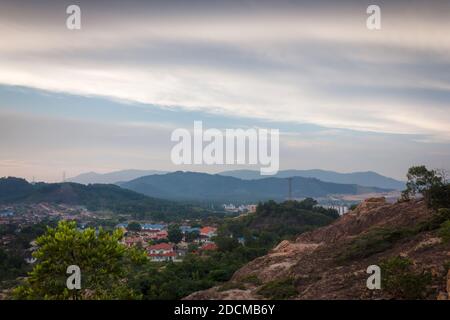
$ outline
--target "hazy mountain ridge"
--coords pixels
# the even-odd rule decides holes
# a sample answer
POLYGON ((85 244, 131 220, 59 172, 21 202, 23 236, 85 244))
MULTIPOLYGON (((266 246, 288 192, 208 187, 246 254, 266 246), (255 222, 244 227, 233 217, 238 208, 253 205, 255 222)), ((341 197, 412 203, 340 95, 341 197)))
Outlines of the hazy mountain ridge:
MULTIPOLYGON (((376 187, 386 189, 403 190, 405 186, 405 182, 384 176, 372 171, 362 172, 341 173, 333 171, 317 169, 305 170, 297 170, 293 169, 280 171, 275 175, 270 177, 282 178, 295 177, 316 178, 322 181, 327 182, 346 184, 356 184, 361 186, 376 187)), ((73 182, 85 184, 104 183, 124 183, 145 176, 157 174, 165 174, 171 172, 155 170, 142 170, 130 169, 101 174, 94 172, 83 173, 74 177, 67 179, 68 182, 73 182)), ((250 170, 232 170, 218 173, 220 175, 233 177, 245 180, 263 179, 269 177, 260 175, 260 171, 250 170)))
MULTIPOLYGON (((363 186, 375 187, 388 189, 401 190, 405 188, 405 183, 401 181, 388 177, 384 176, 372 171, 362 172, 341 173, 333 171, 317 169, 312 169, 310 170, 283 170, 278 172, 274 177, 283 178, 299 176, 299 177, 312 178, 316 178, 325 182, 330 182, 348 184, 355 184, 363 186)), ((262 179, 266 177, 260 175, 259 171, 247 170, 234 170, 232 171, 226 171, 219 173, 220 175, 236 177, 237 178, 249 180, 254 179, 262 179)))
MULTIPOLYGON (((286 178, 268 178, 252 180, 247 180, 215 174, 211 174, 191 172, 182 172, 177 172, 160 175, 152 175, 138 178, 128 182, 118 184, 125 188, 153 197, 175 200, 218 201, 226 202, 230 201, 239 202, 250 202, 270 200, 282 201, 286 199, 288 195, 288 183, 286 178)), ((314 178, 294 177, 292 180, 292 195, 294 198, 317 197, 322 197, 333 194, 360 194, 372 192, 384 192, 389 190, 379 188, 358 186, 354 184, 340 184, 320 181, 314 178)))
POLYGON ((111 184, 128 181, 144 176, 156 174, 162 174, 166 173, 165 171, 151 170, 144 170, 130 169, 128 170, 123 170, 106 173, 102 174, 94 172, 83 173, 74 177, 67 179, 68 182, 73 182, 83 184, 97 184, 101 183, 106 184, 111 184))

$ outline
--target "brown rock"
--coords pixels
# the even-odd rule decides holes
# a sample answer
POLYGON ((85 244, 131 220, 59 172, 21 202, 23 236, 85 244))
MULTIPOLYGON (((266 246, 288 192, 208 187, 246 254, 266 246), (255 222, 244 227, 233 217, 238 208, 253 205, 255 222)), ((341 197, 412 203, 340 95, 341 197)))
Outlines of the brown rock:
POLYGON ((366 270, 369 265, 376 264, 389 257, 404 255, 414 261, 414 267, 418 270, 432 270, 435 266, 433 281, 429 288, 431 293, 425 298, 448 299, 450 292, 450 271, 446 276, 442 276, 441 266, 447 261, 450 250, 450 244, 445 244, 438 241, 434 231, 424 231, 418 234, 414 234, 394 243, 383 252, 378 252, 364 258, 342 261, 336 260, 336 255, 349 245, 355 238, 366 234, 372 230, 381 228, 398 229, 412 227, 431 217, 432 213, 421 199, 393 204, 387 204, 384 198, 371 198, 360 204, 356 209, 340 218, 330 225, 315 230, 301 235, 294 241, 282 241, 266 255, 249 262, 234 274, 231 281, 239 283, 243 279, 249 276, 256 276, 262 281, 261 285, 252 286, 243 291, 236 289, 221 291, 217 287, 191 294, 185 299, 260 299, 257 293, 260 287, 267 282, 281 280, 287 277, 293 278, 299 294, 293 299, 386 299, 399 298, 384 290, 369 290, 366 286, 367 275, 366 270))

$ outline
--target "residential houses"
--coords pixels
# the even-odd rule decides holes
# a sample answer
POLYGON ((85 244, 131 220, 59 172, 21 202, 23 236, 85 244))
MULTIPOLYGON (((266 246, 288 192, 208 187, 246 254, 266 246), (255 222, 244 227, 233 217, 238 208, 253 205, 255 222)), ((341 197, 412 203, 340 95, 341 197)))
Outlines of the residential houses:
POLYGON ((175 252, 174 245, 169 243, 161 243, 159 244, 153 245, 146 248, 148 256, 149 256, 152 261, 159 262, 174 261, 177 257, 177 253, 175 252))
POLYGON ((200 229, 200 235, 199 242, 202 243, 207 243, 212 242, 212 237, 216 236, 217 234, 217 228, 208 226, 206 226, 200 229))
POLYGON ((168 226, 165 224, 159 224, 141 223, 141 231, 127 232, 128 223, 121 223, 116 226, 117 228, 121 228, 126 232, 126 236, 121 242, 130 247, 133 246, 139 246, 146 249, 149 258, 153 261, 158 262, 177 261, 181 261, 183 257, 186 253, 190 242, 200 244, 199 251, 208 251, 215 250, 218 248, 212 240, 213 237, 217 235, 217 228, 210 226, 205 226, 201 228, 197 227, 192 227, 188 225, 179 226, 181 231, 185 236, 189 233, 198 233, 198 238, 194 239, 185 237, 181 242, 176 245, 164 242, 159 243, 152 245, 148 245, 153 241, 167 241, 168 235, 168 226))
POLYGON ((212 242, 213 243, 206 243, 202 245, 199 249, 201 251, 213 251, 217 250, 217 246, 216 244, 212 242))

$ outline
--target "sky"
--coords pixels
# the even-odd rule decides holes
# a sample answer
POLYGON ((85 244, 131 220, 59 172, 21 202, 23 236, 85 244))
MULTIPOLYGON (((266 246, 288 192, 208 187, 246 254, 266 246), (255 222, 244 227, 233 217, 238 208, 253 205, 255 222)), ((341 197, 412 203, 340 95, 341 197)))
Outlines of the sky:
POLYGON ((0 141, 0 176, 16 176, 43 181, 61 181, 64 171, 67 177, 90 171, 103 172, 126 169, 185 170, 211 172, 241 168, 246 166, 176 166, 170 161, 171 133, 176 128, 192 129, 194 120, 201 120, 206 128, 271 128, 280 130, 280 169, 327 169, 341 172, 372 171, 403 180, 409 166, 420 164, 450 170, 450 1, 376 1, 381 9, 381 30, 369 30, 366 26, 367 8, 373 1, 194 1, 0 1, 0 141), (81 7, 81 30, 68 30, 66 7, 75 3, 81 7))

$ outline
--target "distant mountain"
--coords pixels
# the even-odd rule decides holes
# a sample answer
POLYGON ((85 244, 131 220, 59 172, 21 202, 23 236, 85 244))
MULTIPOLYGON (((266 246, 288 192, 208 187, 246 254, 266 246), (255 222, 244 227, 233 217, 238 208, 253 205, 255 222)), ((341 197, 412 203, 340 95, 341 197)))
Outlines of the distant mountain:
MULTIPOLYGON (((308 178, 316 178, 325 182, 329 182, 345 184, 356 184, 362 186, 376 187, 380 188, 398 190, 403 190, 405 186, 404 182, 383 176, 375 172, 370 171, 366 172, 340 173, 332 171, 315 169, 311 170, 284 170, 271 177, 284 178, 298 176, 308 178)), ((165 171, 151 170, 140 170, 130 169, 101 174, 93 172, 83 173, 66 181, 84 184, 94 184, 98 183, 109 184, 118 184, 130 181, 145 176, 169 173, 165 171)), ((233 177, 246 180, 261 179, 267 178, 267 176, 261 176, 259 171, 247 170, 236 170, 232 171, 227 171, 219 173, 219 175, 233 177)))
POLYGON ((72 182, 84 184, 93 184, 98 183, 109 184, 128 181, 144 176, 156 174, 162 174, 167 173, 163 171, 151 170, 140 170, 130 169, 128 170, 115 171, 109 173, 101 174, 93 172, 84 173, 74 177, 68 179, 67 182, 72 182))
POLYGON ((167 200, 153 198, 110 184, 94 184, 86 185, 74 183, 42 183, 30 184, 26 180, 12 177, 0 178, 0 204, 27 203, 51 203, 58 204, 79 205, 84 206, 91 210, 109 210, 116 213, 128 213, 133 215, 138 218, 149 217, 165 220, 182 216, 187 217, 198 217, 207 212, 200 208, 185 204, 177 203, 167 200))
MULTIPOLYGON (((375 187, 388 189, 401 190, 405 189, 405 182, 400 181, 395 179, 383 176, 375 172, 370 171, 364 172, 342 173, 331 171, 316 169, 311 170, 287 170, 279 171, 277 175, 273 176, 274 177, 282 178, 299 176, 309 178, 316 178, 322 181, 347 184, 355 184, 365 186, 375 187)), ((247 180, 256 179, 262 179, 268 176, 261 176, 259 171, 247 170, 235 170, 233 171, 227 171, 219 173, 220 175, 233 177, 247 180)))
MULTIPOLYGON (((232 202, 251 202, 268 200, 270 199, 279 201, 286 199, 288 192, 288 184, 286 179, 282 178, 268 178, 253 180, 245 180, 221 175, 191 172, 183 172, 180 171, 161 175, 152 175, 138 178, 129 182, 119 183, 123 187, 153 197, 175 200, 186 200, 232 202)), ((333 194, 359 194, 373 192, 383 192, 389 190, 372 187, 364 187, 353 184, 340 184, 320 181, 314 178, 294 177, 292 180, 292 194, 294 198, 313 197, 322 197, 333 194)))

